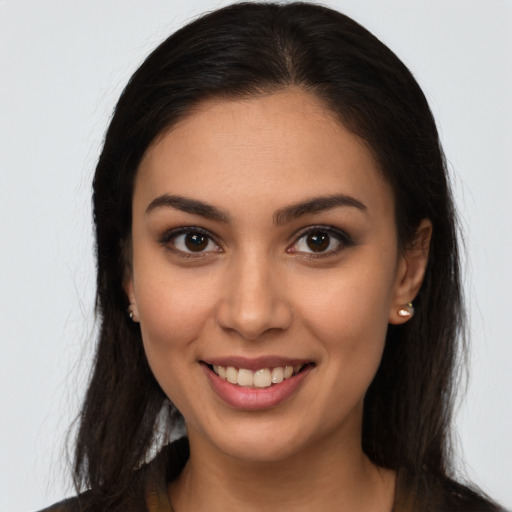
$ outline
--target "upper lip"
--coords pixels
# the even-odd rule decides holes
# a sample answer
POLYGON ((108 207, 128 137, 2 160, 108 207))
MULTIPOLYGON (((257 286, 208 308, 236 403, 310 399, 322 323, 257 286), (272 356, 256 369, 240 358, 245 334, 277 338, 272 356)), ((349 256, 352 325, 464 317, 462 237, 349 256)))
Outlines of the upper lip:
POLYGON ((291 358, 272 355, 267 356, 262 356, 255 358, 239 357, 235 356, 206 358, 202 360, 205 364, 213 366, 232 367, 240 369, 241 368, 255 371, 264 368, 270 368, 290 366, 303 365, 314 362, 310 360, 301 358, 291 358))

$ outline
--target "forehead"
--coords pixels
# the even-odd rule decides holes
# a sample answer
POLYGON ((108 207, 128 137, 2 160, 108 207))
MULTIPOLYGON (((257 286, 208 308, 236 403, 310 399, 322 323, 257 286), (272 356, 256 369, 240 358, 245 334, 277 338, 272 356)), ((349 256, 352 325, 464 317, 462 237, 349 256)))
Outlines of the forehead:
POLYGON ((150 201, 151 197, 165 193, 189 196, 209 202, 228 202, 234 195, 269 204, 299 201, 305 197, 345 193, 372 204, 388 202, 392 199, 389 186, 380 173, 371 152, 364 142, 345 128, 320 99, 296 88, 271 94, 235 100, 209 100, 198 105, 191 114, 160 136, 148 150, 141 163, 137 177, 135 195, 150 201))

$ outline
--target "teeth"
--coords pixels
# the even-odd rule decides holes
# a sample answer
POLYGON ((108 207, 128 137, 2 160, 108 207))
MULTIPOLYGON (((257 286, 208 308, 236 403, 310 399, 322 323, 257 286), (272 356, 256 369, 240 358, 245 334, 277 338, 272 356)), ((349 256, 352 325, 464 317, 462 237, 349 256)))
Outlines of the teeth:
POLYGON ((282 382, 284 379, 284 369, 281 367, 277 367, 272 369, 271 378, 272 383, 276 384, 282 382))
POLYGON ((284 378, 286 379, 292 376, 293 374, 293 366, 286 366, 284 369, 284 378))
POLYGON ((237 384, 241 386, 248 387, 252 387, 254 382, 254 374, 252 371, 245 369, 240 369, 238 372, 237 384))
POLYGON ((230 383, 245 387, 265 388, 269 387, 273 384, 278 384, 298 373, 304 365, 289 366, 269 368, 263 368, 254 372, 248 369, 218 366, 216 365, 212 367, 216 374, 230 383))
POLYGON ((233 384, 237 383, 238 374, 238 370, 237 370, 233 367, 228 367, 226 370, 226 377, 227 381, 233 384))
POLYGON ((253 382, 254 386, 262 388, 270 386, 272 382, 271 379, 271 373, 269 369, 268 370, 267 368, 258 370, 254 373, 253 382))

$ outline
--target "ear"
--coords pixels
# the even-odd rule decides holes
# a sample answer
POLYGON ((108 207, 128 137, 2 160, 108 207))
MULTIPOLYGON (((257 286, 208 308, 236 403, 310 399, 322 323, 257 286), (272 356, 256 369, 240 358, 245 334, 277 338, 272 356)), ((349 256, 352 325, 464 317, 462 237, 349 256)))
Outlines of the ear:
POLYGON ((123 287, 129 303, 128 312, 131 320, 135 322, 139 322, 139 315, 135 293, 133 280, 132 263, 131 245, 130 241, 125 241, 123 244, 123 258, 125 262, 124 268, 123 287), (129 251, 125 248, 130 247, 129 251))
POLYGON ((133 279, 130 274, 128 279, 123 283, 123 287, 127 296, 129 303, 128 312, 130 319, 134 322, 139 322, 139 314, 138 310, 137 303, 135 296, 133 283, 133 279))
POLYGON ((414 238, 405 251, 400 257, 397 268, 397 271, 389 315, 388 323, 397 325, 405 323, 413 316, 414 308, 408 304, 413 302, 422 284, 428 260, 430 244, 432 233, 432 222, 428 219, 423 219, 420 223, 416 231, 414 238))

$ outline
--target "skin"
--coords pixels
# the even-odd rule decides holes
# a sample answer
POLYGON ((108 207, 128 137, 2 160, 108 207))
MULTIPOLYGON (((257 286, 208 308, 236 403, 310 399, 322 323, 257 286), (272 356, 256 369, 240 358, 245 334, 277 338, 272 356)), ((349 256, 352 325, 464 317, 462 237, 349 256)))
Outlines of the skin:
POLYGON ((364 395, 378 368, 384 346, 388 323, 398 324, 409 320, 398 315, 399 308, 416 297, 426 266, 431 226, 425 219, 419 226, 417 240, 405 252, 398 249, 392 189, 382 176, 366 144, 343 127, 317 98, 296 88, 242 100, 214 100, 200 104, 191 115, 158 138, 145 155, 137 175, 133 199, 132 250, 131 272, 125 286, 136 321, 140 322, 144 346, 153 373, 167 395, 185 417, 192 455, 180 477, 169 486, 175 510, 270 510, 277 503, 286 510, 331 510, 390 511, 393 503, 395 474, 373 465, 361 450, 361 427, 364 395), (294 392, 278 405, 255 411, 232 407, 215 393, 201 363, 217 357, 257 357, 270 355, 311 361, 314 365, 294 392), (275 222, 276 212, 310 199, 335 195, 350 196, 365 206, 339 205, 275 222), (225 218, 210 218, 154 200, 165 195, 180 196, 214 206, 225 218), (185 235, 170 236, 168 231, 185 226, 200 227, 212 236, 203 251, 191 252, 184 243, 185 235), (304 233, 313 226, 328 233, 328 250, 313 253, 304 233), (349 235, 350 241, 329 234, 331 227, 349 235))

